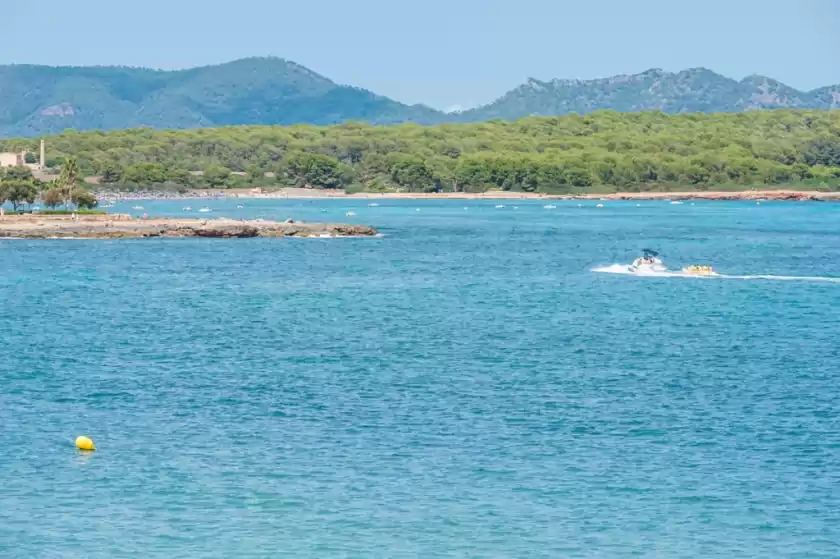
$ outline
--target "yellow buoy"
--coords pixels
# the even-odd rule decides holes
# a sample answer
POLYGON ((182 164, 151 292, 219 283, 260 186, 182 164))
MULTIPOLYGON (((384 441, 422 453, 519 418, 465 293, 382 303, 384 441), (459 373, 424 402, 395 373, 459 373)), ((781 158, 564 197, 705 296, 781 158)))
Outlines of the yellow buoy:
POLYGON ((76 447, 80 450, 88 451, 92 451, 96 450, 94 443, 91 439, 85 436, 80 436, 76 438, 75 443, 76 447))

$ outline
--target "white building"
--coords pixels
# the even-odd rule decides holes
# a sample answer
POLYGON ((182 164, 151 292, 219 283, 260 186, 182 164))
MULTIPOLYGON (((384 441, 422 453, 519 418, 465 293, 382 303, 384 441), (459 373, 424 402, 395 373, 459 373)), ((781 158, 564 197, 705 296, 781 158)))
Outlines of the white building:
POLYGON ((20 153, 0 153, 0 168, 6 167, 10 167, 25 164, 25 152, 20 153))
POLYGON ((43 140, 41 140, 40 147, 40 163, 27 164, 25 160, 28 152, 24 151, 17 153, 10 152, 0 153, 0 168, 16 166, 26 166, 33 170, 44 170, 45 152, 45 144, 43 140))

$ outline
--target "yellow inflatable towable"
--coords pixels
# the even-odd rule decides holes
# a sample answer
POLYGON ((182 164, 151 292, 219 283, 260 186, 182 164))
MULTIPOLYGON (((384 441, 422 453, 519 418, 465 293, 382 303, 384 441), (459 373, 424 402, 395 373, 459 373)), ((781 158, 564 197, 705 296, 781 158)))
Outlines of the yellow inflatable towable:
POLYGON ((711 266, 701 265, 694 265, 684 268, 683 271, 685 273, 695 275, 716 275, 716 273, 711 266))

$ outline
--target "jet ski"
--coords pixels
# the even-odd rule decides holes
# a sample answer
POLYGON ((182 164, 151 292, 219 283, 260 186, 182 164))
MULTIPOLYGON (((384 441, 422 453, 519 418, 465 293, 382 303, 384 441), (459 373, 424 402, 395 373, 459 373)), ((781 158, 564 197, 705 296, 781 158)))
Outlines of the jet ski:
POLYGON ((643 249, 643 255, 635 260, 629 267, 629 271, 636 273, 651 273, 666 272, 667 269, 660 258, 659 260, 659 253, 650 249, 643 249))

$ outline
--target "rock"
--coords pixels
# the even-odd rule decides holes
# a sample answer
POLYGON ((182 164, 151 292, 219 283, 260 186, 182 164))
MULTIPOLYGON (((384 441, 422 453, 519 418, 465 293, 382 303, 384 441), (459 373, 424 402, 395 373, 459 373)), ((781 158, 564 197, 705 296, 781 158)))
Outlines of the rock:
POLYGON ((376 229, 367 226, 339 224, 280 223, 261 220, 247 221, 238 221, 227 219, 209 220, 187 219, 154 219, 134 220, 121 217, 108 222, 97 216, 90 216, 98 219, 82 218, 78 220, 65 219, 61 216, 8 216, 0 221, 0 237, 41 238, 116 238, 171 237, 241 238, 264 237, 361 236, 371 236, 376 234, 376 229))

